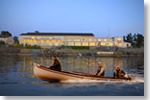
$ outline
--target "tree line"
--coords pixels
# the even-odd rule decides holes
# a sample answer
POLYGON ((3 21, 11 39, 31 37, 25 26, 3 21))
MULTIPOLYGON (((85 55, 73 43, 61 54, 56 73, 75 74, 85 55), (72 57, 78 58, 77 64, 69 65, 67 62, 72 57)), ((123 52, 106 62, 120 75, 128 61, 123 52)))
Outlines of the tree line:
POLYGON ((127 42, 131 43, 132 47, 138 47, 136 48, 144 47, 144 36, 141 34, 137 33, 131 34, 133 33, 129 33, 125 36, 123 36, 124 41, 127 42))

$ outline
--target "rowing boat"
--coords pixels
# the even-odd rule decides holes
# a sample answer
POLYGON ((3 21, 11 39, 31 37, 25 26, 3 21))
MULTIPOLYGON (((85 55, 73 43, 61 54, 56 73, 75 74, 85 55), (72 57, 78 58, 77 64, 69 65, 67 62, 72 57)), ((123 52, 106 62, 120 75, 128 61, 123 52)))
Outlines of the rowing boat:
POLYGON ((128 81, 126 80, 131 80, 131 77, 125 78, 120 78, 106 77, 102 77, 95 75, 82 73, 76 72, 72 72, 60 71, 52 70, 46 67, 39 64, 34 64, 33 69, 33 71, 36 78, 37 76, 37 78, 45 81, 49 81, 54 80, 59 81, 74 80, 96 80, 111 81, 120 81, 124 80, 128 81))

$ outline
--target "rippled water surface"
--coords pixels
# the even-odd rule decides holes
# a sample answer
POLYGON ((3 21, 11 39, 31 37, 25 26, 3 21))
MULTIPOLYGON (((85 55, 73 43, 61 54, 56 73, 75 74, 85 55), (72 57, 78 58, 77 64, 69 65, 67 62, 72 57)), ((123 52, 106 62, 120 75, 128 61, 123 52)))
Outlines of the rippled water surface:
POLYGON ((133 81, 129 82, 125 82, 123 81, 119 82, 99 81, 95 81, 91 82, 90 80, 74 81, 68 81, 61 83, 51 83, 37 79, 34 75, 33 72, 33 63, 39 63, 45 66, 50 66, 52 63, 51 58, 47 58, 35 56, 1 56, 0 59, 0 95, 3 96, 39 96, 46 96, 44 95, 51 96, 115 96, 143 96, 144 94, 144 58, 140 57, 128 57, 124 58, 102 57, 60 57, 58 58, 60 61, 62 65, 62 70, 71 72, 75 71, 94 74, 94 72, 95 74, 97 69, 96 62, 101 61, 102 61, 106 69, 105 74, 105 76, 112 76, 114 68, 114 64, 116 64, 120 66, 125 72, 130 74, 136 77, 133 81))

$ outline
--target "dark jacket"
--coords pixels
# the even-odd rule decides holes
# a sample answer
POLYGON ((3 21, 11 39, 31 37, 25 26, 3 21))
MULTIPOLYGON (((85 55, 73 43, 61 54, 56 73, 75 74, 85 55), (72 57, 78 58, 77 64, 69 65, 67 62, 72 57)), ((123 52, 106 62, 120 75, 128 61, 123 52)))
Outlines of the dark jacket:
POLYGON ((57 60, 56 59, 51 67, 50 65, 50 69, 54 70, 61 71, 61 65, 59 61, 57 60))
POLYGON ((115 70, 115 72, 113 74, 114 78, 123 78, 125 74, 125 72, 123 70, 119 69, 120 70, 115 70))
POLYGON ((105 72, 105 71, 103 67, 99 67, 97 70, 97 71, 96 75, 103 76, 104 76, 105 72))

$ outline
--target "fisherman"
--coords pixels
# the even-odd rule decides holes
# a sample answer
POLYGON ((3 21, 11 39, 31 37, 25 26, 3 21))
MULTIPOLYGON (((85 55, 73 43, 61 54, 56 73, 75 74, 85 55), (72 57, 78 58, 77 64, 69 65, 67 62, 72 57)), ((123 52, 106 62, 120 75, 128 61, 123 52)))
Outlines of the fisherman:
POLYGON ((49 67, 50 69, 58 71, 61 71, 61 65, 59 61, 56 57, 57 56, 52 56, 53 65, 49 67))
POLYGON ((103 67, 101 62, 99 62, 97 63, 98 67, 96 75, 101 76, 103 77, 105 73, 105 70, 104 65, 103 67))
POLYGON ((125 74, 125 72, 123 70, 122 71, 118 65, 115 69, 113 74, 114 78, 124 78, 125 74))

